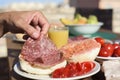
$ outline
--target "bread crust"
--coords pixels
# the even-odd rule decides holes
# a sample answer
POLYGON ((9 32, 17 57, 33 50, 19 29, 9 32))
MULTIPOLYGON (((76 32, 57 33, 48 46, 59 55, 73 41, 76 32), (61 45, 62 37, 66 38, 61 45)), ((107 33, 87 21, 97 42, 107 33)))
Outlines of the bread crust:
POLYGON ((40 75, 49 75, 50 74, 55 70, 62 67, 65 67, 67 63, 67 61, 65 60, 62 62, 56 65, 49 68, 44 69, 44 68, 37 67, 33 66, 30 64, 28 63, 30 62, 28 62, 23 59, 21 54, 20 53, 19 58, 20 66, 23 71, 33 74, 40 75))

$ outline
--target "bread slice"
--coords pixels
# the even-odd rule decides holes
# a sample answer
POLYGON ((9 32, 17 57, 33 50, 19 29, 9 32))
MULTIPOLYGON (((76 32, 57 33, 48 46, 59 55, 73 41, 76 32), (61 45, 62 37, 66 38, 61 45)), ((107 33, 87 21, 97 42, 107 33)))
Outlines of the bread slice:
POLYGON ((92 39, 85 39, 85 40, 73 42, 66 45, 61 49, 61 51, 63 54, 63 55, 68 62, 77 62, 90 61, 94 61, 98 54, 101 47, 101 46, 96 40, 92 39))
POLYGON ((65 60, 62 62, 56 65, 49 68, 44 69, 44 68, 37 67, 33 66, 30 64, 28 63, 30 62, 28 62, 23 59, 21 54, 20 53, 19 58, 20 66, 23 71, 33 74, 42 75, 46 75, 50 74, 56 69, 63 67, 65 67, 67 63, 67 61, 65 60))

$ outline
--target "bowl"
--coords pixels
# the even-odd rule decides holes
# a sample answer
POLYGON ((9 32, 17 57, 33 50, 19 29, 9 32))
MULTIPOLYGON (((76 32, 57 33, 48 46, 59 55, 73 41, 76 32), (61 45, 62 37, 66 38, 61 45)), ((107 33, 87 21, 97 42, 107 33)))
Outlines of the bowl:
POLYGON ((102 22, 98 22, 97 24, 74 24, 64 25, 69 28, 69 30, 70 34, 77 35, 90 35, 95 33, 100 29, 103 24, 102 22))

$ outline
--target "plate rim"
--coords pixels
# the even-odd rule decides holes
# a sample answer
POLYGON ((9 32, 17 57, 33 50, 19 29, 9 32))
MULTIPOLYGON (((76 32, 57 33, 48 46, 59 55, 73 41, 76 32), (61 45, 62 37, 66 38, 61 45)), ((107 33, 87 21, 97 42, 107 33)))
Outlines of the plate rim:
MULTIPOLYGON (((41 77, 43 76, 40 77, 40 76, 41 75, 36 75, 25 72, 21 70, 20 69, 20 65, 18 61, 13 67, 13 70, 19 75, 26 78, 33 79, 38 79, 47 80, 45 79, 54 80, 61 80, 61 78, 51 78, 48 76, 41 77), (37 76, 38 76, 39 76, 38 78, 37 76), (31 76, 30 77, 30 75, 31 75, 31 76), (29 76, 29 77, 28 78, 28 76, 29 76), (33 76, 34 76, 34 77, 33 78, 33 76)), ((85 74, 79 76, 67 78, 63 78, 62 80, 67 80, 80 79, 88 77, 93 75, 99 72, 100 70, 100 64, 98 62, 94 61, 92 62, 94 62, 96 66, 89 72, 85 74)))
POLYGON ((107 57, 97 56, 98 59, 107 60, 120 60, 120 57, 107 57))

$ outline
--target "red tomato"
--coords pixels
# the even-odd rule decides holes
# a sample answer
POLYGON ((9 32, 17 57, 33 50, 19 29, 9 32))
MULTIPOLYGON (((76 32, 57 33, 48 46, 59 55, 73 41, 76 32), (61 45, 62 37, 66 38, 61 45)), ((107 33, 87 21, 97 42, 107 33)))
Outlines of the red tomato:
POLYGON ((98 55, 104 57, 106 57, 111 56, 111 52, 110 54, 105 48, 101 48, 101 49, 98 55))
POLYGON ((120 57, 120 47, 119 47, 114 50, 114 54, 116 57, 120 57))
POLYGON ((112 56, 114 49, 113 45, 110 43, 104 43, 101 47, 101 49, 99 53, 99 56, 105 57, 112 56))
POLYGON ((78 72, 81 72, 82 71, 82 67, 80 63, 76 63, 76 70, 77 68, 78 72))
POLYGON ((70 75, 69 68, 67 68, 65 67, 62 71, 62 75, 61 73, 60 78, 66 78, 70 75))
POLYGON ((84 74, 88 72, 92 69, 94 68, 95 64, 92 62, 85 62, 81 63, 70 63, 65 66, 67 67, 57 69, 52 73, 52 77, 57 78, 63 78, 76 76, 84 74))
POLYGON ((116 43, 113 44, 114 49, 118 48, 120 45, 116 43))
POLYGON ((95 40, 102 45, 106 42, 105 41, 104 39, 100 37, 96 37, 95 40))
POLYGON ((87 73, 88 72, 95 67, 95 64, 92 62, 84 62, 82 63, 81 64, 82 68, 82 72, 87 73))
POLYGON ((69 70, 69 72, 68 77, 77 76, 77 70, 76 63, 72 63, 74 62, 70 63, 64 68, 68 68, 69 70))
POLYGON ((62 72, 64 68, 58 68, 60 69, 56 69, 52 74, 52 77, 56 78, 60 78, 63 72, 62 72))
POLYGON ((110 57, 111 56, 114 50, 114 48, 112 44, 110 43, 106 43, 102 45, 102 49, 103 48, 108 52, 109 52, 110 57))
POLYGON ((76 63, 76 69, 77 71, 76 76, 78 76, 84 74, 83 69, 81 63, 77 62, 79 63, 76 63))

